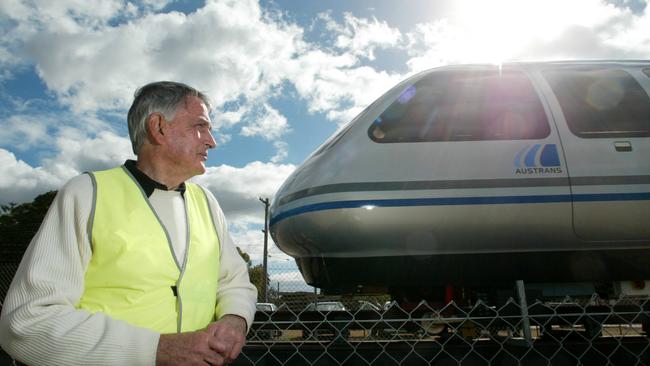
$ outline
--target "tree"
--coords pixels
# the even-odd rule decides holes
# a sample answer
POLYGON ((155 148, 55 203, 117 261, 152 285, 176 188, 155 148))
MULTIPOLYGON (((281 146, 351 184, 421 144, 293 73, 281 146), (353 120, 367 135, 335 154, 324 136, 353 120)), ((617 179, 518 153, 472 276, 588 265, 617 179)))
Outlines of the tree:
POLYGON ((258 295, 257 302, 264 302, 264 292, 263 294, 264 287, 263 285, 266 278, 267 284, 267 289, 269 284, 269 279, 265 275, 263 265, 261 264, 253 266, 249 255, 238 247, 237 248, 238 252, 247 264, 250 281, 257 287, 258 295))
POLYGON ((28 245, 38 230, 43 220, 45 215, 56 195, 57 191, 51 191, 38 196, 31 202, 18 205, 14 203, 10 203, 6 205, 1 205, 2 215, 0 215, 0 251, 3 261, 10 262, 19 262, 28 245))

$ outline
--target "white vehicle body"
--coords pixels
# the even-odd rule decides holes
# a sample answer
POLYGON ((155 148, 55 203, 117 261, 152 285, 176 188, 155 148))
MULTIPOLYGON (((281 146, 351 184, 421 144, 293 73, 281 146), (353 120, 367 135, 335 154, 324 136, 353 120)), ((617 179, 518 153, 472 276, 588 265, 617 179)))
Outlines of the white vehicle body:
POLYGON ((271 234, 279 248, 295 258, 308 283, 321 287, 369 285, 401 286, 424 280, 430 283, 487 283, 517 280, 550 281, 634 280, 650 278, 650 88, 650 61, 596 61, 462 66, 450 66, 430 70, 407 79, 383 95, 309 157, 278 190, 271 208, 271 234))

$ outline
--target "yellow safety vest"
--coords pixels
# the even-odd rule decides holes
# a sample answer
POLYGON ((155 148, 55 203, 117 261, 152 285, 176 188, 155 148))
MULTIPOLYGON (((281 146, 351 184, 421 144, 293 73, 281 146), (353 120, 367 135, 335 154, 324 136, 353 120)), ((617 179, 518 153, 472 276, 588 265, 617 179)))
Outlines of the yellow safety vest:
POLYGON ((141 188, 123 166, 113 169, 91 173, 95 194, 90 233, 92 249, 92 257, 85 275, 85 290, 77 307, 94 313, 100 311, 134 325, 165 333, 192 331, 203 328, 215 319, 216 303, 216 294, 220 260, 219 241, 205 193, 196 185, 187 182, 184 197, 189 237, 184 263, 176 263, 169 237, 141 188))

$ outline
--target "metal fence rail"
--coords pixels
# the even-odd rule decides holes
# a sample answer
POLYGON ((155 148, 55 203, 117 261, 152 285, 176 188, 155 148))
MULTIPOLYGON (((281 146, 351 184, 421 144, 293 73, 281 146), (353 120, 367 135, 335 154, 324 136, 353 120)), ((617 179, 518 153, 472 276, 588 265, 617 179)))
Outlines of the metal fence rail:
POLYGON ((394 305, 386 309, 375 310, 319 311, 296 311, 285 305, 273 312, 258 312, 243 353, 237 361, 237 365, 650 365, 650 343, 648 337, 650 326, 650 298, 623 298, 613 301, 606 301, 594 296, 581 302, 570 298, 554 303, 536 301, 523 308, 513 299, 498 308, 479 302, 470 308, 464 308, 452 303, 438 309, 421 302, 415 309, 406 310, 394 305))

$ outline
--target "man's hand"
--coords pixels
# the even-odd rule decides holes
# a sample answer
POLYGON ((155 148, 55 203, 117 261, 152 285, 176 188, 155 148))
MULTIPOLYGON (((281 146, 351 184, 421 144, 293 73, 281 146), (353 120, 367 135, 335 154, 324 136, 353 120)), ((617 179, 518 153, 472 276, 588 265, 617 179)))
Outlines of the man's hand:
POLYGON ((232 362, 238 357, 245 342, 245 338, 247 329, 246 321, 241 317, 234 315, 226 315, 217 321, 209 325, 206 329, 206 331, 214 336, 214 341, 211 345, 211 348, 219 353, 226 363, 232 362))
POLYGON ((156 366, 189 365, 223 365, 225 362, 223 357, 212 348, 217 346, 215 340, 207 330, 201 330, 199 331, 175 334, 165 334, 161 335, 159 340, 156 357, 156 366))
POLYGON ((226 315, 219 320, 210 324, 207 328, 198 331, 176 334, 165 334, 160 336, 156 358, 156 365, 160 366, 171 365, 223 365, 231 362, 237 358, 245 342, 246 323, 243 318, 233 315, 226 315))

